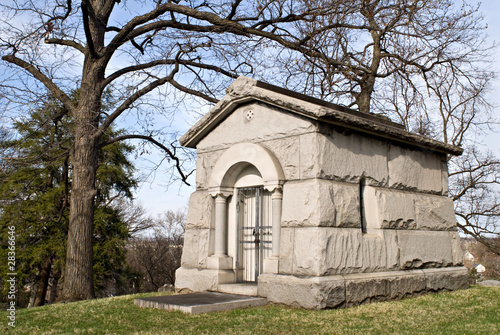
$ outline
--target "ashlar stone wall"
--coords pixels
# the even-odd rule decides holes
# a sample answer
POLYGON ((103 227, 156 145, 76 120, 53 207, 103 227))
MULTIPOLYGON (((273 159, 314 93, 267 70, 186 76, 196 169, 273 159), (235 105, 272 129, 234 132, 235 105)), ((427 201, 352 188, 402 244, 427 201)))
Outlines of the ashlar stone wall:
POLYGON ((447 197, 446 154, 426 151, 331 125, 321 124, 262 103, 253 103, 238 108, 197 144, 197 191, 192 194, 187 222, 186 241, 191 247, 183 252, 182 266, 190 268, 206 268, 206 259, 213 249, 213 199, 207 192, 208 183, 214 165, 225 150, 236 143, 245 142, 259 143, 269 149, 279 160, 284 170, 286 181, 283 186, 282 228, 279 273, 302 276, 319 276, 366 272, 392 271, 421 268, 455 266, 463 264, 456 231, 452 200, 447 197))

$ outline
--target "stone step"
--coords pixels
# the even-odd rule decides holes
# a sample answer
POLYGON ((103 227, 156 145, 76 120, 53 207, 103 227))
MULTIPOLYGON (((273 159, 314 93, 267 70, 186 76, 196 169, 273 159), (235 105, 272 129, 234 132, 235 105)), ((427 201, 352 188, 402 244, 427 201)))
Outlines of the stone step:
POLYGON ((258 296, 258 288, 257 283, 231 283, 229 284, 222 284, 218 285, 217 291, 220 292, 232 294, 236 294, 250 296, 258 296))
POLYGON ((221 311, 242 308, 262 306, 267 304, 267 299, 242 295, 230 294, 214 292, 196 292, 196 293, 140 298, 134 300, 134 304, 140 307, 146 307, 169 310, 178 310, 190 314, 197 314, 221 311))

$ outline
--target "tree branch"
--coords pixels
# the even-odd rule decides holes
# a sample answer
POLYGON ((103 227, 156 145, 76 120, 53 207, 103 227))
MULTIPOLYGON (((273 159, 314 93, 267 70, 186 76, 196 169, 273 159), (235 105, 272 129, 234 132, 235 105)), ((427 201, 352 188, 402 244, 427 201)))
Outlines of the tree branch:
POLYGON ((83 23, 85 35, 87 42, 87 46, 89 50, 91 57, 96 58, 98 57, 95 48, 90 29, 89 18, 89 14, 88 7, 86 6, 90 6, 92 5, 88 4, 87 0, 82 0, 81 6, 82 12, 83 23))
POLYGON ((28 72, 45 85, 45 86, 52 94, 55 97, 62 102, 64 106, 69 112, 73 112, 76 107, 71 99, 55 84, 44 74, 37 68, 31 64, 13 55, 7 55, 2 57, 2 59, 8 62, 16 65, 22 68, 28 72))
POLYGON ((48 38, 44 40, 46 44, 55 44, 65 46, 69 46, 74 48, 75 49, 76 49, 82 53, 85 54, 85 47, 75 41, 56 38, 48 38))
POLYGON ((228 77, 236 79, 237 75, 222 68, 214 65, 206 64, 197 62, 190 60, 183 60, 165 59, 163 60, 156 60, 148 63, 140 64, 123 68, 113 73, 109 76, 102 82, 103 88, 121 76, 134 71, 138 71, 148 69, 156 66, 163 65, 173 65, 177 63, 181 65, 191 66, 196 67, 202 69, 212 70, 218 73, 220 73, 228 77))
POLYGON ((173 152, 168 148, 164 145, 153 138, 154 137, 143 135, 124 135, 113 138, 101 145, 102 148, 113 143, 120 141, 131 139, 141 139, 150 142, 166 152, 170 159, 175 160, 175 166, 177 170, 180 175, 182 180, 186 185, 190 186, 191 185, 187 182, 187 178, 192 174, 194 170, 187 174, 183 172, 181 167, 179 158, 175 155, 175 151, 173 152))

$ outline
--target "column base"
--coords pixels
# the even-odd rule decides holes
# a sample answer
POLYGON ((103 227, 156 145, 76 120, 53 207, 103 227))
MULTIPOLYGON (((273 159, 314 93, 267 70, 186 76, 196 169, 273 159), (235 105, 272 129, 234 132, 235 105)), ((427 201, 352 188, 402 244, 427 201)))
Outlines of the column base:
POLYGON ((279 265, 279 258, 277 257, 269 257, 263 260, 263 273, 273 274, 277 274, 278 273, 279 265))
POLYGON ((222 270, 232 270, 233 268, 233 258, 228 256, 218 256, 212 255, 207 258, 207 268, 211 269, 222 270))
POLYGON ((176 272, 176 277, 175 286, 176 292, 183 293, 205 291, 217 291, 217 289, 220 284, 231 283, 235 283, 235 275, 233 270, 219 270, 205 269, 201 270, 181 267, 176 272))

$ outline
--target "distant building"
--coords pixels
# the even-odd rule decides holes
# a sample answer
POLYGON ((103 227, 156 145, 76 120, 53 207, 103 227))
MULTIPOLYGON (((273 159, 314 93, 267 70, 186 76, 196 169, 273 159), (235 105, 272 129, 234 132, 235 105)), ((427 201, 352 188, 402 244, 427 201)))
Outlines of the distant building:
POLYGON ((473 264, 471 267, 471 269, 476 269, 476 272, 479 274, 483 273, 487 270, 486 269, 482 264, 473 264))
POLYGON ((466 251, 464 255, 464 261, 469 262, 471 262, 471 264, 474 260, 474 256, 468 251, 466 251))

